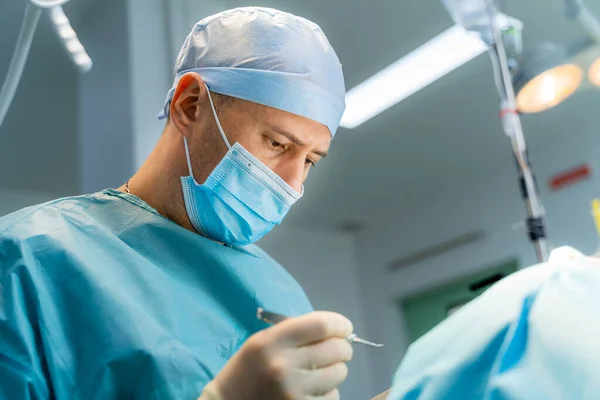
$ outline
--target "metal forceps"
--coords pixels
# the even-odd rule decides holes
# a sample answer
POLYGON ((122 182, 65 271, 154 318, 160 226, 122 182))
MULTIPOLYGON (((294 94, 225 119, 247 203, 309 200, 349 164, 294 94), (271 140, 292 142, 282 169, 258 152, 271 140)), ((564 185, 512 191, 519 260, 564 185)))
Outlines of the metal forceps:
MULTIPOLYGON (((289 317, 283 315, 270 312, 265 310, 261 308, 257 308, 257 317, 258 319, 270 324, 276 324, 281 322, 289 318, 289 317)), ((360 338, 354 333, 346 338, 350 343, 354 343, 366 345, 372 347, 383 347, 383 344, 379 344, 368 341, 360 338)))

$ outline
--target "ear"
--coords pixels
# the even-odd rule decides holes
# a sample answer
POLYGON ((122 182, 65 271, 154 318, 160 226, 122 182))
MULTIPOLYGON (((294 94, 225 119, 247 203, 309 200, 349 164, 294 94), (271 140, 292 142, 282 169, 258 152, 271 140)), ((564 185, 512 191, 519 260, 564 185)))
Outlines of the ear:
POLYGON ((170 117, 172 122, 180 133, 187 137, 190 131, 190 127, 198 122, 201 118, 207 96, 206 86, 198 73, 190 72, 181 77, 173 96, 170 106, 170 117))

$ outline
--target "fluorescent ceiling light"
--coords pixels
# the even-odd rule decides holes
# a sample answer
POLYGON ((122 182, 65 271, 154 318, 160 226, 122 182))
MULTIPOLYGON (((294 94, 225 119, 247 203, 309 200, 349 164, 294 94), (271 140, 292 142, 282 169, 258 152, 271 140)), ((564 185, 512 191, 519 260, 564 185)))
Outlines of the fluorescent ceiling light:
POLYGON ((394 63, 349 91, 346 96, 347 107, 340 125, 347 128, 354 128, 427 86, 462 65, 486 51, 488 47, 476 34, 470 33, 461 27, 454 26, 394 63))

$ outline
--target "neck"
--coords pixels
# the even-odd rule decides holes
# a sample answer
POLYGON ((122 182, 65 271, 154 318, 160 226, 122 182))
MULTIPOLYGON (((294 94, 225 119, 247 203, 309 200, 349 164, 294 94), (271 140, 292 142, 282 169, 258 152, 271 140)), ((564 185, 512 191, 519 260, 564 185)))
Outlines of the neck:
MULTIPOLYGON (((181 226, 191 231, 196 232, 187 216, 181 186, 180 178, 189 174, 187 166, 183 143, 183 139, 179 133, 167 129, 161 136, 159 142, 151 154, 139 170, 129 181, 130 192, 144 201, 154 208, 157 212, 181 226)), ((118 190, 125 192, 127 188, 123 187, 118 190)))

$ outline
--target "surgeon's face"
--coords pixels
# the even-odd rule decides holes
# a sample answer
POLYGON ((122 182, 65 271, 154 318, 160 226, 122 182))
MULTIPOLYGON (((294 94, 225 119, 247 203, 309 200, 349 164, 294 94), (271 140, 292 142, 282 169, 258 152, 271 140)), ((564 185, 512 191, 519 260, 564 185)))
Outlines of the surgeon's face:
MULTIPOLYGON (((299 193, 311 169, 323 158, 327 155, 331 139, 331 134, 326 126, 306 118, 258 104, 233 98, 224 107, 219 107, 218 95, 212 97, 216 102, 218 116, 225 134, 232 145, 238 142, 282 178, 299 193)), ((171 111, 171 118, 180 133, 187 136, 193 161, 194 174, 198 182, 203 182, 226 153, 227 148, 216 126, 208 100, 208 94, 199 76, 190 73, 180 81, 181 92, 175 95, 171 111)))

